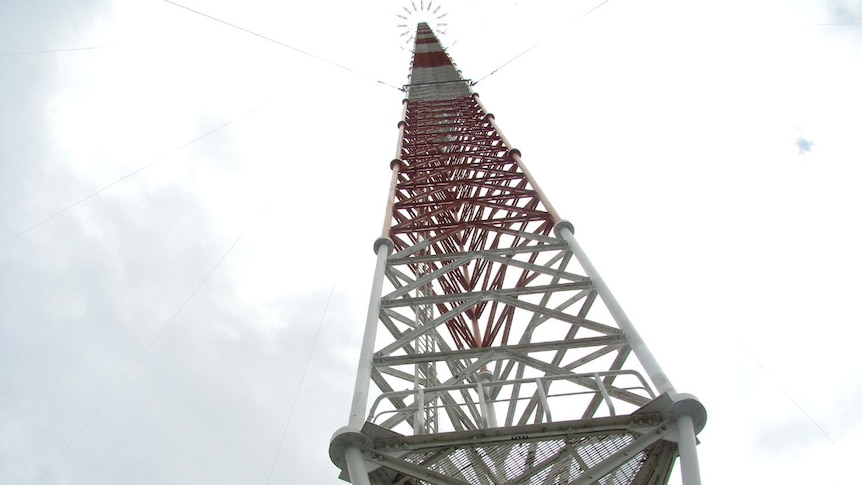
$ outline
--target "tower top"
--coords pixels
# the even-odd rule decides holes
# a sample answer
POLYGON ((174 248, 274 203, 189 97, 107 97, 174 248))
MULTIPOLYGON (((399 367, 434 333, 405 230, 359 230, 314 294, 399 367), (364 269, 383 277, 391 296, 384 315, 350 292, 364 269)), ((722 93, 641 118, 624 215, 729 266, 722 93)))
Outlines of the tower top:
POLYGON ((405 44, 408 44, 415 39, 413 28, 416 24, 424 24, 434 31, 442 34, 446 34, 447 25, 445 18, 448 14, 442 10, 442 4, 435 4, 433 0, 427 2, 420 0, 417 7, 417 2, 411 0, 410 6, 403 6, 403 12, 396 14, 401 20, 398 27, 403 29, 401 36, 405 38, 405 44))
POLYGON ((441 45, 437 37, 426 22, 418 23, 414 47, 414 55, 411 71, 410 82, 407 86, 408 100, 413 101, 434 101, 467 97, 472 94, 467 82, 461 76, 451 59, 441 45))

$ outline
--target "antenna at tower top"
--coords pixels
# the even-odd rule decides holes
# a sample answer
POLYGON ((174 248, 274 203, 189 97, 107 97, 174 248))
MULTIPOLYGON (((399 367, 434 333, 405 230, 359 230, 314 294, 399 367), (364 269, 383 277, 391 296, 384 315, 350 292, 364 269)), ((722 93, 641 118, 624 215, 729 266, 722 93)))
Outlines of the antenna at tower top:
POLYGON ((404 39, 404 44, 410 44, 414 39, 416 27, 419 23, 426 23, 436 35, 445 35, 447 26, 445 19, 447 14, 440 1, 430 0, 419 0, 418 3, 414 0, 407 0, 396 16, 398 19, 398 27, 400 31, 400 37, 404 39))

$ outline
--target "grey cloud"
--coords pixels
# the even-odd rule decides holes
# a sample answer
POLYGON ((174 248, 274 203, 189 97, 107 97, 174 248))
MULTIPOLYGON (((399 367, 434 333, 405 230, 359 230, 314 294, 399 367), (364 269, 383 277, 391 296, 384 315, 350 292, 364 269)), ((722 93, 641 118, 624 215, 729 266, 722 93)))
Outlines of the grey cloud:
POLYGON ((857 23, 862 22, 862 1, 858 0, 839 0, 826 2, 829 13, 834 22, 839 23, 857 23))
MULTIPOLYGON (((55 92, 64 85, 62 70, 63 62, 82 54, 73 52, 58 54, 0 55, 0 103, 3 107, 0 120, 0 202, 5 210, 0 222, 0 240, 4 240, 40 216, 39 207, 20 202, 29 199, 33 201, 51 197, 45 191, 47 187, 56 187, 55 182, 64 177, 59 160, 62 156, 57 147, 52 146, 51 120, 55 106, 55 92)), ((49 0, 44 2, 1 2, 0 8, 0 54, 81 47, 79 32, 89 28, 95 19, 109 12, 109 3, 104 1, 69 2, 49 0)))
MULTIPOLYGON (((113 388, 122 383, 48 474, 43 483, 263 483, 268 476, 290 405, 294 400, 327 294, 316 291, 276 301, 261 310, 237 299, 230 264, 223 264, 146 353, 156 336, 237 235, 218 233, 201 196, 181 183, 152 184, 146 171, 82 204, 0 248, 0 369, 0 430, 0 483, 34 483, 49 467, 113 388), (271 329, 259 325, 268 312, 282 323, 271 329), (142 359, 125 381, 122 377, 142 354, 142 359)), ((0 118, 0 236, 4 239, 101 187, 72 173, 63 147, 55 147, 52 126, 55 93, 65 87, 59 65, 72 53, 0 57, 0 92, 7 93, 0 118)), ((339 397, 348 394, 355 368, 345 360, 345 348, 354 348, 359 331, 343 329, 347 316, 360 313, 346 306, 346 297, 335 294, 293 413, 274 477, 281 481, 316 482, 315 477, 337 475, 325 452, 330 433, 344 422, 347 404, 339 397)), ((0 14, 5 48, 22 51, 81 46, 73 34, 100 14, 101 4, 55 5, 20 3, 13 13, 8 1, 0 14), (13 21, 28 34, 9 37, 13 21), (46 21, 38 9, 54 9, 46 21)), ((230 134, 222 132, 191 153, 208 160, 206 168, 234 172, 239 161, 230 134)), ((188 124, 209 129, 214 125, 206 116, 195 115, 188 124)))
POLYGON ((36 51, 90 47, 81 44, 80 32, 89 30, 97 20, 109 14, 111 9, 111 2, 100 0, 89 0, 77 2, 68 2, 61 0, 47 0, 38 2, 3 2, 0 6, 0 29, 3 33, 3 53, 14 52, 32 52, 36 51))
MULTIPOLYGON (((275 475, 290 480, 329 467, 325 446, 330 431, 341 424, 347 407, 339 398, 352 381, 353 367, 341 365, 343 348, 326 343, 342 341, 352 349, 359 332, 344 330, 345 316, 357 312, 343 306, 344 296, 334 295, 313 354, 311 346, 321 318, 327 294, 320 292, 273 301, 266 309, 284 324, 267 330, 259 325, 266 315, 237 301, 224 281, 230 274, 216 274, 163 334, 52 471, 45 483, 162 483, 180 480, 186 483, 232 483, 265 480, 292 401, 297 400, 275 475), (308 368, 299 397, 299 381, 308 362, 308 368)), ((95 304, 106 289, 103 284, 89 284, 73 294, 70 302, 86 302, 80 309, 57 308, 52 326, 37 322, 20 326, 3 326, 4 357, 15 370, 3 384, 12 397, 4 398, 0 418, 6 439, 20 446, 2 446, 5 465, 0 478, 5 483, 32 482, 45 469, 152 339, 185 294, 162 295, 159 305, 118 305, 111 297, 104 308, 95 304)), ((93 282, 115 276, 122 270, 100 266, 83 270, 94 261, 81 261, 81 265, 68 268, 68 272, 89 271, 93 282)), ((119 292, 134 300, 133 287, 119 292)), ((4 310, 3 321, 17 318, 4 310)))

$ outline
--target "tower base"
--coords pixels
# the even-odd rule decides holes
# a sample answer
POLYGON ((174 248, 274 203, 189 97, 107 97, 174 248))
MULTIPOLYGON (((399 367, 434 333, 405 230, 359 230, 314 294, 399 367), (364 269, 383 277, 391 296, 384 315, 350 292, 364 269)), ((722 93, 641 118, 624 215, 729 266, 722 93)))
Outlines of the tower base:
MULTIPOLYGON (((367 466, 370 483, 415 485, 424 484, 481 485, 522 484, 623 484, 642 485, 666 484, 678 454, 676 421, 680 414, 692 416, 698 432, 703 427, 707 415, 696 399, 684 395, 673 400, 665 393, 630 415, 424 435, 405 436, 367 422, 362 429, 361 452, 367 466)), ((338 464, 339 444, 347 435, 335 434, 330 450, 333 461, 338 464)), ((349 477, 343 466, 340 478, 347 481, 349 477)), ((351 446, 357 446, 356 436, 351 436, 351 446)))

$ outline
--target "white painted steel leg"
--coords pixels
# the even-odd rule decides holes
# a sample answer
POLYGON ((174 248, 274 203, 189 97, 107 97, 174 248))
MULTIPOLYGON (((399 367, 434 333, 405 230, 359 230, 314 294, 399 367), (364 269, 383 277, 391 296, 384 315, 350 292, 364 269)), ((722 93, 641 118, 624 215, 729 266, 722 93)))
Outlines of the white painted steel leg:
POLYGON ((361 452, 358 448, 350 447, 345 450, 344 454, 348 469, 351 484, 356 485, 371 485, 368 476, 368 472, 361 452))
POLYGON ((488 411, 486 402, 485 397, 485 392, 482 385, 481 381, 477 383, 477 396, 479 403, 480 411, 482 419, 485 428, 489 428, 490 426, 488 422, 488 411))
POLYGON ((491 389, 482 384, 492 381, 492 373, 485 371, 479 372, 479 389, 480 397, 483 409, 483 416, 485 420, 487 428, 494 428, 498 427, 494 402, 491 399, 491 389))
POLYGON ((420 388, 417 393, 417 409, 414 418, 414 434, 417 435, 424 434, 425 428, 425 412, 424 389, 420 388))
POLYGON ((677 421, 678 443, 683 485, 700 485, 701 481, 696 446, 696 435, 692 417, 688 415, 681 415, 677 421))
POLYGON ((587 274, 592 280, 596 290, 614 319, 626 336, 629 344, 660 394, 666 392, 673 396, 676 392, 670 381, 653 356, 623 310, 574 237, 572 224, 567 221, 560 221, 555 228, 557 234, 567 242, 571 250, 587 274))
POLYGON ((373 356, 377 330, 384 275, 387 258, 395 246, 389 238, 378 238, 375 242, 374 248, 377 256, 364 334, 359 358, 359 362, 354 389, 354 393, 348 426, 358 430, 362 429, 366 419, 366 410, 369 393, 373 356))

